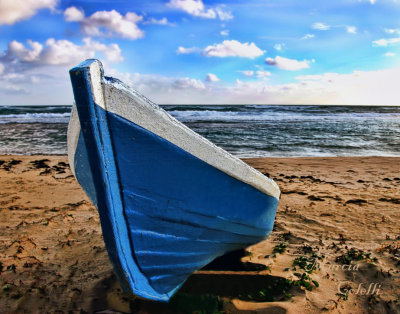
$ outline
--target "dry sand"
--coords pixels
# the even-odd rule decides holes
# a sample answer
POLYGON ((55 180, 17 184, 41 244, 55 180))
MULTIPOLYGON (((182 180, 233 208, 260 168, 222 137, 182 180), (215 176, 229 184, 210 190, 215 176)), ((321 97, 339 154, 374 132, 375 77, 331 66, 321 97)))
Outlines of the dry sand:
POLYGON ((178 300, 187 298, 191 306, 208 304, 217 300, 209 295, 218 295, 224 303, 218 303, 228 313, 318 313, 322 311, 337 313, 400 313, 400 158, 285 158, 245 159, 246 162, 277 181, 282 191, 274 231, 268 239, 247 249, 247 256, 224 259, 225 270, 202 270, 190 278, 173 304, 161 304, 140 300, 122 292, 114 275, 103 243, 99 218, 97 212, 71 174, 65 156, 0 156, 0 312, 26 311, 30 312, 57 311, 102 311, 156 313, 166 312, 175 313, 187 309, 187 304, 178 300))

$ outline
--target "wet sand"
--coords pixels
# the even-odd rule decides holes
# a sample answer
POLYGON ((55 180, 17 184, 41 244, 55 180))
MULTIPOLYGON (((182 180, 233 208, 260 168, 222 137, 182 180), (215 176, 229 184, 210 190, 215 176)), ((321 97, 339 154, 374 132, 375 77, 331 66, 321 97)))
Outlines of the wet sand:
POLYGON ((280 186, 282 193, 274 230, 268 239, 240 253, 224 259, 216 266, 198 272, 191 277, 170 304, 162 304, 140 300, 131 295, 122 292, 112 270, 103 242, 98 214, 72 175, 65 156, 0 156, 0 312, 27 311, 31 312, 56 311, 103 311, 151 313, 173 313, 197 310, 222 310, 228 313, 318 313, 322 311, 334 313, 400 313, 400 158, 369 157, 327 158, 268 158, 246 159, 247 163, 274 179, 280 186))

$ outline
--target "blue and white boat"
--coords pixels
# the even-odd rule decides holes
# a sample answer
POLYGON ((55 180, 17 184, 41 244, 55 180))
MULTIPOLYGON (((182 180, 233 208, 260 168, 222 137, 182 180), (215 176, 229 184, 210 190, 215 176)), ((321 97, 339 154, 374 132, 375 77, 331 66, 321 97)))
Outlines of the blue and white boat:
POLYGON ((166 301, 173 295, 191 274, 225 253, 245 247, 265 239, 273 227, 280 191, 276 183, 240 160, 202 137, 172 117, 162 109, 137 92, 118 80, 104 76, 101 63, 97 60, 88 60, 69 70, 75 99, 68 131, 68 155, 71 168, 76 178, 99 211, 104 239, 112 263, 123 288, 129 289, 138 296, 148 299, 166 301))

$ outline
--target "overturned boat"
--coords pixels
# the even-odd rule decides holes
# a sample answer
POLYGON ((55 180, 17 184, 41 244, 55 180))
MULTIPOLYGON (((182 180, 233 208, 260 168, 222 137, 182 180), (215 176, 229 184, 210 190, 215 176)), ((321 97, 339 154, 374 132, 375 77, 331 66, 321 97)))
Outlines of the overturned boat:
POLYGON ((118 80, 104 76, 101 63, 97 60, 88 60, 69 70, 75 99, 68 130, 68 155, 71 168, 76 178, 99 211, 104 239, 111 260, 122 287, 143 298, 166 301, 173 295, 191 274, 225 253, 245 247, 263 240, 272 230, 280 193, 278 186, 270 179, 199 135, 172 117, 162 109, 118 80))

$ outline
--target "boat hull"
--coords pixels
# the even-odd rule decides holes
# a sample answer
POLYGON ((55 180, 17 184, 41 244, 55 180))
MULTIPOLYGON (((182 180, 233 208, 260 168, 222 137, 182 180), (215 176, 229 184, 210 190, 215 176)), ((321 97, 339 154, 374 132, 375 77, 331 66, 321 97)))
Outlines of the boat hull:
POLYGON ((248 246, 264 239, 272 231, 278 201, 277 197, 269 195, 213 166, 179 146, 130 120, 97 104, 87 66, 81 66, 70 71, 77 106, 71 117, 69 136, 74 142, 69 148, 75 176, 99 211, 104 237, 111 261, 123 286, 138 295, 149 299, 166 301, 177 291, 190 274, 227 252, 248 246))

